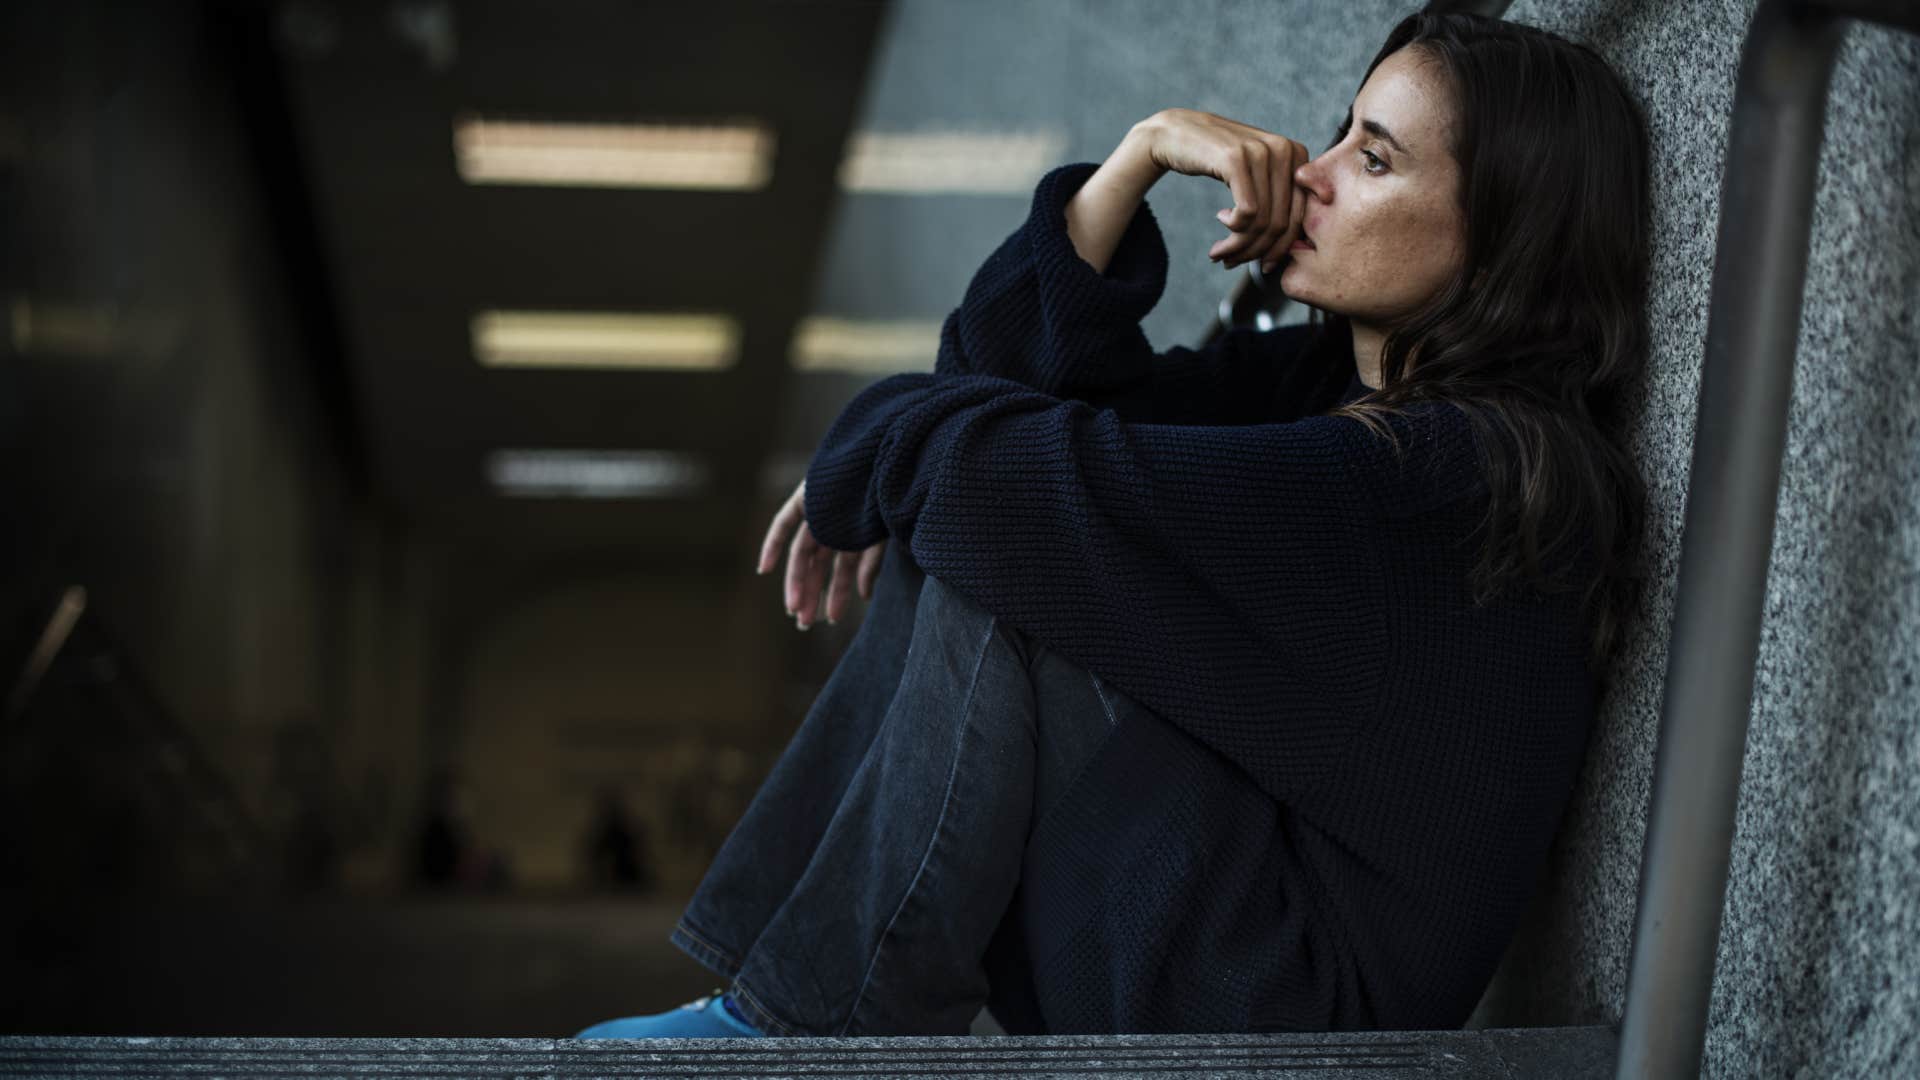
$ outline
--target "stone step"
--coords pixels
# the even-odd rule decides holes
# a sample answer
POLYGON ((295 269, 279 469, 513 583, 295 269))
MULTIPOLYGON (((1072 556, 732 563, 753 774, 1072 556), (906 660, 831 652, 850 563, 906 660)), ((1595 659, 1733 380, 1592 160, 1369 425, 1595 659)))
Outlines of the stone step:
POLYGON ((271 1039, 0 1036, 0 1076, 271 1075, 275 1076, 364 1075, 493 1077, 674 1076, 709 1078, 789 1076, 882 1078, 979 1076, 1159 1078, 1227 1077, 1404 1078, 1426 1076, 1502 1080, 1611 1080, 1618 1032, 1600 1026, 1466 1031, 1243 1035, 1176 1035, 600 1040, 506 1039, 271 1039))

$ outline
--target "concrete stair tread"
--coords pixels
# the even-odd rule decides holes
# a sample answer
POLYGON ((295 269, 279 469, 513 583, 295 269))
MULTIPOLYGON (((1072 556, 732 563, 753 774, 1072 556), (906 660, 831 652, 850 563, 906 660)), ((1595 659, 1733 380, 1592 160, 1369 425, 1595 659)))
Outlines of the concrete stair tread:
POLYGON ((1461 1031, 1243 1035, 994 1036, 635 1040, 370 1038, 0 1037, 0 1075, 280 1075, 638 1076, 751 1077, 919 1077, 972 1075, 1151 1077, 1235 1076, 1387 1077, 1432 1076, 1518 1080, 1535 1077, 1574 1080, 1612 1078, 1618 1033, 1608 1026, 1461 1031))

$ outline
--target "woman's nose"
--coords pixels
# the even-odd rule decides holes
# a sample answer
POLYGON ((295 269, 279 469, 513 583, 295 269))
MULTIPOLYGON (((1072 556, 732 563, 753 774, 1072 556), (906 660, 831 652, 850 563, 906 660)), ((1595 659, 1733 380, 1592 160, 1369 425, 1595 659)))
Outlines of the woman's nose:
POLYGON ((1315 158, 1300 166, 1294 170, 1293 177, 1295 183, 1324 198, 1325 194, 1319 171, 1319 159, 1315 158))
POLYGON ((1311 158, 1298 168, 1294 170, 1294 183, 1315 190, 1319 190, 1321 178, 1321 160, 1328 157, 1323 154, 1317 158, 1311 158))

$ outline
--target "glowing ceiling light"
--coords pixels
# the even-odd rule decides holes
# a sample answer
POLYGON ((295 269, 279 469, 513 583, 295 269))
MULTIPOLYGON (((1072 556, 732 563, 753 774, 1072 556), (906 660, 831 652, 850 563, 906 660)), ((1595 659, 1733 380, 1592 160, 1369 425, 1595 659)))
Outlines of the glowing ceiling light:
POLYGON ((858 373, 888 373, 904 371, 932 371, 937 353, 942 323, 937 320, 866 321, 820 316, 804 318, 796 330, 791 357, 793 368, 805 371, 838 371, 858 373))
POLYGON ((855 133, 838 175, 841 188, 850 192, 917 194, 1027 194, 1046 171, 1061 162, 1068 141, 1064 134, 1047 132, 1020 133, 933 132, 911 133, 855 133))
POLYGON ((518 497, 575 498, 620 498, 659 497, 694 493, 708 486, 708 468, 689 454, 661 451, 525 449, 505 449, 489 453, 485 467, 488 480, 501 494, 518 497))
POLYGON ((63 304, 40 302, 25 296, 15 296, 10 303, 10 338, 13 349, 22 355, 35 353, 108 358, 122 347, 122 321, 118 308, 108 304, 63 304))
POLYGON ((770 182, 775 142, 773 130, 755 120, 723 124, 674 124, 559 122, 491 119, 470 116, 457 118, 454 125, 454 153, 461 178, 470 184, 495 184, 729 190, 758 190, 770 182))
POLYGON ((176 309, 143 303, 89 302, 16 295, 6 303, 4 338, 18 355, 47 358, 108 359, 149 362, 174 357, 186 332, 187 319, 176 309))
POLYGON ((597 312, 481 311, 470 322, 473 355, 481 365, 491 367, 715 370, 731 367, 737 360, 741 330, 736 320, 725 316, 701 314, 636 314, 597 312))

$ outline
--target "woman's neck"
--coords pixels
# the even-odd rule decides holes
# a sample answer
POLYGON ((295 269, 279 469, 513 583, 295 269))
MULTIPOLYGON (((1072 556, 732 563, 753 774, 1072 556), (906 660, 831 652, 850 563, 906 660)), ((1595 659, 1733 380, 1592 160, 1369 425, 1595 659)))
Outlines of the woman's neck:
POLYGON ((1385 334, 1377 328, 1355 321, 1350 322, 1356 370, 1362 382, 1371 389, 1379 389, 1381 384, 1380 361, 1385 334))

